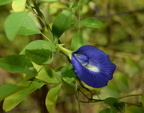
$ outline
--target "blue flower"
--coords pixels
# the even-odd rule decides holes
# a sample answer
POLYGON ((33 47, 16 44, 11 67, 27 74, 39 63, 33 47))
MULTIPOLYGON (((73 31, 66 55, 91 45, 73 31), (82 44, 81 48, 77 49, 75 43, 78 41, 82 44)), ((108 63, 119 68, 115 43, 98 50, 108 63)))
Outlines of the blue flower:
POLYGON ((95 88, 99 88, 103 87, 107 85, 109 80, 111 80, 113 78, 113 74, 116 68, 116 65, 111 62, 107 54, 100 50, 94 47, 89 45, 85 45, 85 46, 80 47, 77 51, 72 53, 72 58, 71 56, 72 63, 74 70, 77 75, 79 79, 86 83, 88 85, 95 88))

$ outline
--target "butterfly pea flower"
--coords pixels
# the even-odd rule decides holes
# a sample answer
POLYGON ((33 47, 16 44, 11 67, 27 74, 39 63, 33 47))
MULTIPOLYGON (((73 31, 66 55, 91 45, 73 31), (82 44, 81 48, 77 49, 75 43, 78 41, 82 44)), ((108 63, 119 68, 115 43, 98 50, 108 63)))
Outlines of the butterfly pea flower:
POLYGON ((71 50, 61 49, 69 58, 70 58, 75 72, 79 79, 81 80, 88 85, 95 88, 100 88, 106 86, 107 86, 109 79, 110 81, 113 77, 113 74, 116 68, 116 65, 111 62, 107 54, 100 50, 94 47, 89 45, 87 45, 80 47, 77 51, 73 52, 69 51, 71 50))
POLYGON ((107 54, 100 50, 94 47, 89 45, 87 45, 80 47, 78 50, 72 53, 72 59, 71 57, 73 67, 75 72, 79 79, 86 83, 88 85, 95 88, 99 88, 103 87, 107 85, 109 80, 111 80, 113 78, 113 74, 115 70, 116 66, 110 60, 107 54))

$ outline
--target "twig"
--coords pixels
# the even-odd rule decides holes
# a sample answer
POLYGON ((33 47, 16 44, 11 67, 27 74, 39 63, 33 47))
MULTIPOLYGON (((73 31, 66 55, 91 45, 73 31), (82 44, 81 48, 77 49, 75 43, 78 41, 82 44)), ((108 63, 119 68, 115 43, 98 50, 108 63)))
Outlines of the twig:
POLYGON ((144 94, 130 94, 132 95, 127 95, 119 98, 117 99, 121 99, 134 96, 142 96, 144 94))
POLYGON ((119 16, 131 14, 138 13, 144 13, 144 9, 140 9, 131 11, 122 12, 118 12, 114 14, 109 14, 97 16, 94 17, 98 18, 107 18, 115 16, 119 16))

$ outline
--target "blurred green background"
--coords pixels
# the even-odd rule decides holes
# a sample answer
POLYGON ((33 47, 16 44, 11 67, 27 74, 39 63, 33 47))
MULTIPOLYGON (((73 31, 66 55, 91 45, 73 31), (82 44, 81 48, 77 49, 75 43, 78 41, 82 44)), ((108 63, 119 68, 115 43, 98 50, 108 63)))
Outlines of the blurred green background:
MULTIPOLYGON (((113 79, 108 86, 100 89, 95 89, 99 95, 100 98, 103 99, 109 97, 117 97, 117 98, 128 95, 138 94, 142 94, 144 91, 144 55, 144 1, 142 0, 90 0, 92 1, 82 6, 81 13, 81 19, 84 19, 88 17, 95 17, 104 23, 104 27, 99 29, 88 28, 83 26, 81 28, 82 35, 85 40, 86 44, 92 45, 108 53, 112 62, 116 64, 117 68, 113 79)), ((12 10, 11 9, 11 4, 8 4, 0 7, 0 57, 17 54, 30 42, 37 39, 37 36, 27 36, 17 35, 13 41, 9 41, 6 37, 4 30, 4 22, 5 20, 12 10)), ((23 102, 14 109, 8 113, 42 113, 43 109, 45 109, 43 104, 44 98, 43 91, 45 88, 44 86, 42 89, 35 92, 30 96, 26 98, 23 102)), ((56 106, 56 113, 77 113, 78 111, 77 101, 74 94, 68 95, 63 96, 64 91, 60 91, 60 96, 58 102, 56 106)), ((51 3, 45 3, 41 4, 41 8, 48 22, 51 23, 55 17, 61 10, 66 8, 66 4, 70 1, 65 0, 61 0, 61 2, 51 3)), ((16 73, 9 73, 0 68, 0 85, 7 83, 15 83, 19 82, 23 77, 16 73)), ((95 103, 91 104, 87 103, 81 103, 82 113, 97 113, 106 107, 103 103, 95 103)), ((71 40, 71 39, 76 32, 73 28, 64 33, 60 39, 63 44, 64 42, 69 49, 71 40)), ((58 65, 65 64, 65 60, 60 53, 55 59, 50 66, 55 69, 58 65), (61 60, 58 59, 61 58, 61 60)), ((128 102, 141 104, 141 100, 140 96, 132 97, 124 98, 121 100, 128 102)), ((0 102, 0 113, 3 113, 2 108, 2 102, 0 102)), ((125 113, 131 113, 128 107, 125 113)), ((98 98, 95 94, 94 98, 98 98)), ((76 15, 72 18, 77 18, 76 15)), ((81 96, 82 100, 85 97, 81 96)))

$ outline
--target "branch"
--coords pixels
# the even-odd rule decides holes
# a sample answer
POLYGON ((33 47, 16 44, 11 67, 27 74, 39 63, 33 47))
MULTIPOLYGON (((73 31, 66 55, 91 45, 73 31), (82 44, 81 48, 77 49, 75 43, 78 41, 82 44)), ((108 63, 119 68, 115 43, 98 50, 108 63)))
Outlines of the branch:
POLYGON ((131 14, 138 13, 144 13, 144 9, 140 9, 131 11, 122 12, 118 12, 114 14, 108 14, 104 15, 96 16, 96 18, 107 18, 115 16, 119 16, 131 14))

